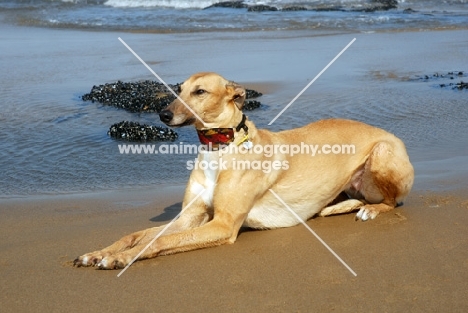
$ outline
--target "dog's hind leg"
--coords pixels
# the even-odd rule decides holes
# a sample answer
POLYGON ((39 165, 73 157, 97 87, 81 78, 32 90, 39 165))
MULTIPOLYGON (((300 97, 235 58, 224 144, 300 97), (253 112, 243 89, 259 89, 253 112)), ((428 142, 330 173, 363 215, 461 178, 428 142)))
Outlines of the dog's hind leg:
POLYGON ((349 199, 330 206, 324 208, 319 214, 319 216, 325 217, 326 216, 338 214, 348 213, 360 209, 364 204, 364 203, 358 200, 354 199, 349 199))
POLYGON ((373 219, 380 213, 390 211, 406 197, 411 189, 414 178, 414 171, 402 142, 398 140, 389 142, 385 141, 377 143, 374 147, 365 165, 362 175, 358 178, 360 181, 353 184, 360 186, 359 193, 364 197, 366 204, 362 206, 356 216, 356 220, 360 220, 365 221, 369 219, 373 219))

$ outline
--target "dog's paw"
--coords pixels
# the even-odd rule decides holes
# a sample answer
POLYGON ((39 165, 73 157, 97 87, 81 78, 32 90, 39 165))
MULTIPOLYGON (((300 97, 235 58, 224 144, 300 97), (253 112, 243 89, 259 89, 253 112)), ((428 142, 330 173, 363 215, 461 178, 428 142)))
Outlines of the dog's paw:
POLYGON ((362 206, 356 215, 355 218, 356 221, 360 220, 362 221, 366 221, 370 219, 375 219, 379 213, 380 212, 371 206, 362 206))
POLYGON ((120 256, 114 255, 116 256, 108 256, 104 258, 96 265, 99 269, 104 270, 122 269, 131 261, 128 261, 126 257, 120 256))
POLYGON ((96 252, 92 252, 92 253, 85 254, 76 258, 73 262, 74 267, 84 267, 95 266, 101 261, 103 257, 100 253, 96 252))

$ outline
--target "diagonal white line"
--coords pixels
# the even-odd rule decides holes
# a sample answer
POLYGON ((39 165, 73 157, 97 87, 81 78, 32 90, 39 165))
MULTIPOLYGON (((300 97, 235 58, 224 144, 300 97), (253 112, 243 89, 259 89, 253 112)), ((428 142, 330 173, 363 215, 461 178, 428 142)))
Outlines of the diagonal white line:
POLYGON ((339 256, 321 239, 301 218, 283 201, 272 189, 268 189, 286 208, 296 217, 298 221, 304 225, 324 246, 345 266, 354 276, 358 276, 357 275, 339 256))
POLYGON ((178 219, 183 212, 193 204, 204 191, 205 193, 205 189, 204 189, 194 197, 177 215, 173 220, 169 223, 151 240, 134 258, 117 276, 118 277, 119 277, 137 260, 143 252, 147 250, 167 229, 178 219))
POLYGON ((298 95, 289 102, 290 103, 286 105, 286 107, 281 110, 272 120, 268 125, 270 125, 274 123, 295 101, 317 80, 334 62, 353 44, 356 39, 355 37, 346 47, 342 49, 340 53, 332 60, 331 60, 325 68, 318 74, 316 76, 309 84, 300 91, 298 95))
POLYGON ((127 44, 124 40, 119 37, 118 36, 119 41, 140 61, 160 82, 165 85, 165 86, 180 102, 184 104, 189 111, 201 122, 205 125, 207 124, 201 119, 199 115, 198 115, 186 104, 184 100, 181 99, 173 89, 169 87, 169 86, 157 73, 153 71, 151 67, 149 67, 145 61, 139 57, 139 55, 129 46, 127 44))

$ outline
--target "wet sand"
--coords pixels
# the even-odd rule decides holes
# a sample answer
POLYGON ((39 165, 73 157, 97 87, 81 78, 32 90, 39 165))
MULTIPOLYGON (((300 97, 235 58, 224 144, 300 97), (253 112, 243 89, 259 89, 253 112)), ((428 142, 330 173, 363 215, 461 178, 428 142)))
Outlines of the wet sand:
POLYGON ((0 300, 3 312, 76 312, 80 311, 129 312, 326 312, 466 312, 468 305, 466 295, 468 276, 468 210, 467 189, 449 192, 413 192, 404 205, 369 222, 354 222, 354 214, 308 220, 308 225, 357 273, 356 278, 340 263, 301 225, 292 228, 264 231, 243 230, 235 244, 136 262, 118 278, 119 271, 102 271, 91 268, 72 268, 72 260, 79 254, 102 247, 133 231, 162 224, 173 218, 180 208, 183 186, 152 192, 130 192, 45 199, 3 201, 1 208, 0 232, 3 239, 0 255, 0 274, 2 278, 0 300))
MULTIPOLYGON (((0 235, 2 239, 0 254, 0 306, 2 312, 85 312, 89 311, 138 312, 462 312, 468 311, 468 249, 468 178, 466 166, 466 136, 466 129, 453 127, 453 142, 436 141, 425 150, 412 145, 426 134, 412 129, 408 149, 416 169, 416 186, 404 205, 369 222, 354 222, 354 214, 311 219, 308 224, 357 274, 356 278, 332 256, 303 226, 267 231, 242 231, 235 244, 146 260, 133 264, 120 278, 117 271, 101 271, 90 268, 72 268, 72 261, 78 255, 104 247, 128 233, 169 222, 180 210, 184 186, 157 186, 141 189, 67 195, 52 194, 41 196, 0 199, 0 235), (450 143, 458 148, 445 149, 450 143)), ((250 86, 272 91, 278 80, 274 66, 270 67, 272 82, 265 83, 265 76, 252 66, 241 63, 242 55, 237 51, 230 64, 223 64, 219 55, 210 70, 217 70, 242 82, 251 82, 250 86)), ((458 53, 455 59, 448 59, 444 66, 450 69, 458 66, 463 53, 459 44, 460 31, 431 33, 373 34, 374 39, 400 38, 413 37, 436 38, 458 53)), ((163 73, 170 81, 179 81, 191 73, 208 66, 201 61, 190 67, 191 60, 184 60, 175 71, 165 66, 163 73)), ((365 57, 355 52, 349 72, 372 68, 365 57)), ((128 61, 125 54, 122 72, 141 73, 141 63, 128 61)), ((338 35, 333 48, 323 48, 323 56, 338 51, 347 41, 338 35)), ((439 57, 428 50, 429 58, 421 58, 413 65, 419 70, 439 57)), ((294 80, 296 68, 288 68, 280 81, 294 80)), ((280 91, 273 96, 281 99, 276 103, 286 103, 292 96, 280 91)), ((176 40, 187 39, 187 35, 175 35, 170 44, 183 46, 176 40)), ((87 76, 79 78, 79 86, 92 85, 87 76)), ((135 34, 127 35, 142 44, 146 41, 135 34)), ((260 125, 265 125, 271 118, 258 116, 260 125)), ((328 74, 333 78, 343 74, 332 70, 328 74)), ((310 72, 317 73, 324 64, 319 64, 310 72)), ((392 77, 382 80, 382 84, 392 84, 392 77)), ((411 117, 406 117, 400 124, 411 123, 411 117)), ((395 68, 399 76, 408 71, 395 68)), ((90 33, 94 40, 102 34, 90 33)), ((388 56, 386 63, 391 64, 393 60, 388 56)), ((149 47, 139 46, 139 52, 149 47)), ((337 95, 337 102, 345 97, 337 95)))

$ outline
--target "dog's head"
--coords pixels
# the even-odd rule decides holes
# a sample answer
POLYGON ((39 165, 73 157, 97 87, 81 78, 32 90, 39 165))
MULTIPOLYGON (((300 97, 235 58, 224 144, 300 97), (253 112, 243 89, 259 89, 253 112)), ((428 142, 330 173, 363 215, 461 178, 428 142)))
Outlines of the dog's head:
POLYGON ((179 99, 174 100, 165 110, 161 111, 159 115, 162 122, 171 127, 179 127, 193 124, 198 129, 220 127, 232 127, 239 123, 239 116, 243 116, 241 111, 245 98, 245 89, 239 85, 225 79, 221 76, 215 73, 197 73, 185 81, 180 87, 179 99))

